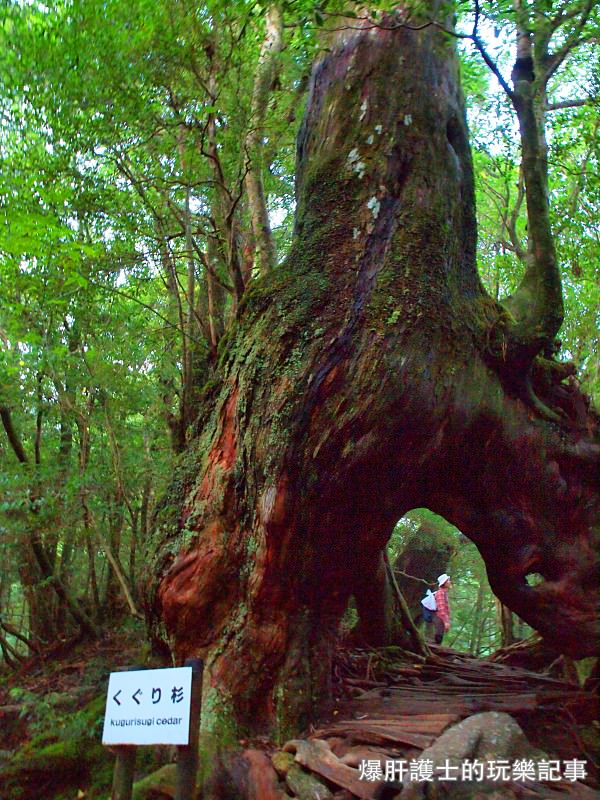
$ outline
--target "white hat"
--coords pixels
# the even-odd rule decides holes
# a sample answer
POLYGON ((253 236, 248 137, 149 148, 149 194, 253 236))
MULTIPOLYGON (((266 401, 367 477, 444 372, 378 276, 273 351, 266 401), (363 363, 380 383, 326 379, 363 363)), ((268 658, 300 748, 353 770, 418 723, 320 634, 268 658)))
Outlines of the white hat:
POLYGON ((440 587, 445 584, 449 579, 450 581, 450 576, 445 573, 442 573, 437 579, 438 584, 440 587))

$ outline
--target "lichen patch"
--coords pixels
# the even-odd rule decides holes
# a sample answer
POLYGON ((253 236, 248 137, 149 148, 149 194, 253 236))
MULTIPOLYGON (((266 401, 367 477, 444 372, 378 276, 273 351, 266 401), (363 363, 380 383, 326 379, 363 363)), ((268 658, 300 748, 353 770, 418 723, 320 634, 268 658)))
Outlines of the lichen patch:
POLYGON ((361 178, 361 180, 364 175, 366 170, 366 164, 360 160, 360 155, 357 149, 353 148, 348 155, 348 158, 347 158, 350 169, 354 172, 358 174, 359 178, 361 178))
POLYGON ((372 196, 367 203, 367 207, 368 207, 372 214, 374 219, 376 220, 379 214, 381 204, 380 203, 376 196, 372 196))

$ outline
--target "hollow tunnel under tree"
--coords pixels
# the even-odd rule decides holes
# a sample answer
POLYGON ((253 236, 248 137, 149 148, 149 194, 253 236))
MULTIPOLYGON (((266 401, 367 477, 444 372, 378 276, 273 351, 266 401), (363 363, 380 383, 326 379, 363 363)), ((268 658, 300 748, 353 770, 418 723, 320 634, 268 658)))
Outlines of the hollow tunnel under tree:
MULTIPOLYGON (((596 652, 596 572, 592 531, 599 514, 597 420, 574 384, 563 383, 569 369, 547 357, 562 317, 557 261, 547 256, 547 228, 541 245, 532 244, 524 291, 536 301, 504 307, 485 293, 477 272, 473 173, 454 41, 437 26, 404 25, 392 15, 379 27, 362 21, 334 34, 313 71, 297 154, 297 207, 294 239, 287 261, 246 289, 236 322, 222 344, 218 376, 206 390, 195 439, 184 455, 158 514, 147 564, 146 608, 154 636, 168 642, 177 661, 196 654, 206 659, 203 722, 214 729, 284 737, 303 728, 329 690, 331 656, 339 619, 354 594, 363 626, 377 645, 390 637, 382 554, 395 523, 409 509, 426 506, 455 525, 475 542, 485 561, 493 592, 559 650, 578 658, 596 652), (535 572, 545 577, 541 584, 529 587, 525 576, 535 572)), ((529 225, 549 226, 546 195, 532 198, 530 214, 543 213, 529 225)), ((539 191, 539 181, 527 185, 527 193, 539 191)))

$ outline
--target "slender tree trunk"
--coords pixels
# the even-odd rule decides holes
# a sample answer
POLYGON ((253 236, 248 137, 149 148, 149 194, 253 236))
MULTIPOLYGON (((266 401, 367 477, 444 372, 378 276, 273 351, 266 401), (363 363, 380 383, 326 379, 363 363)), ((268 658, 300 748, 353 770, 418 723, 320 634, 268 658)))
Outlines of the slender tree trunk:
POLYGON ((106 606, 108 615, 115 614, 119 611, 116 601, 113 595, 115 590, 108 582, 108 577, 114 574, 114 580, 116 584, 121 590, 130 612, 134 616, 141 616, 136 608, 132 593, 129 587, 122 567, 118 557, 118 550, 114 550, 109 541, 108 543, 98 530, 98 539, 106 556, 109 566, 107 573, 107 587, 110 587, 111 596, 107 598, 106 606))
POLYGON ((151 512, 151 506, 153 490, 152 459, 148 436, 144 435, 144 449, 145 461, 144 466, 145 474, 139 508, 139 512, 135 516, 136 523, 132 527, 131 542, 129 558, 129 583, 137 601, 137 563, 139 551, 144 549, 146 545, 148 534, 149 516, 151 512))
POLYGON ((187 430, 195 415, 194 397, 196 393, 196 385, 194 379, 195 362, 197 357, 197 347, 195 343, 198 339, 198 325, 195 306, 196 284, 196 273, 192 227, 191 194, 185 151, 185 136, 182 132, 178 140, 181 168, 186 182, 185 202, 183 212, 183 217, 187 271, 185 284, 182 288, 185 302, 185 309, 182 321, 182 333, 184 349, 182 389, 181 394, 180 414, 185 438, 187 435, 187 430))
MULTIPOLYGON (((34 639, 45 641, 51 640, 56 634, 54 613, 55 603, 52 588, 43 582, 44 576, 37 561, 32 544, 34 533, 30 528, 31 522, 24 513, 22 534, 18 551, 18 568, 19 576, 28 605, 29 619, 29 630, 34 639)), ((0 417, 12 451, 24 469, 30 470, 31 466, 29 458, 13 420, 11 409, 6 406, 0 406, 0 417)), ((38 476, 34 473, 31 477, 31 483, 29 491, 32 505, 39 496, 38 476)), ((33 515, 33 525, 37 524, 36 514, 33 515)))
MULTIPOLYGON (((219 243, 232 287, 234 311, 236 310, 244 293, 245 284, 243 278, 236 220, 236 208, 240 197, 235 197, 229 189, 219 153, 217 138, 216 114, 212 113, 208 115, 207 126, 207 153, 212 171, 215 188, 213 211, 216 223, 215 234, 219 236, 219 243)), ((211 71, 208 87, 211 100, 216 103, 217 93, 217 84, 216 75, 218 66, 211 57, 210 65, 211 71)))
POLYGON ((2 653, 4 661, 11 669, 16 670, 20 667, 25 660, 25 658, 14 648, 3 634, 0 628, 0 650, 2 653))
POLYGON ((471 619, 472 624, 469 644, 469 652, 473 655, 477 657, 480 652, 481 628, 482 627, 483 611, 484 589, 483 585, 480 581, 477 588, 477 594, 474 612, 471 619))
POLYGON ((129 584, 132 588, 135 592, 136 582, 136 559, 138 548, 138 541, 140 537, 140 533, 139 529, 140 525, 140 511, 136 510, 136 511, 130 525, 130 538, 129 547, 128 568, 128 572, 127 576, 129 584))
MULTIPOLYGON (((20 572, 26 594, 30 603, 30 630, 34 636, 44 623, 42 640, 55 634, 56 614, 57 607, 55 598, 67 608, 83 633, 92 636, 98 635, 96 629, 75 597, 61 579, 43 540, 43 532, 40 525, 38 504, 41 490, 39 477, 36 473, 32 478, 29 501, 30 505, 28 512, 23 515, 23 525, 25 533, 20 551, 20 572), (53 594, 44 602, 39 602, 42 598, 39 593, 40 589, 53 594)), ((9 408, 1 407, 0 416, 14 453, 25 468, 31 468, 27 453, 12 423, 12 418, 9 408)))
POLYGON ((384 550, 383 554, 386 571, 386 576, 393 590, 394 601, 393 605, 394 609, 391 615, 395 625, 395 631, 398 642, 410 651, 426 657, 431 654, 428 646, 416 626, 405 598, 399 586, 390 563, 388 553, 384 550))
POLYGON ((123 501, 121 492, 117 489, 108 514, 108 540, 96 529, 96 534, 108 559, 108 566, 104 591, 104 611, 107 619, 118 618, 120 602, 120 586, 124 580, 119 564, 123 523, 123 501))
POLYGON ((56 635, 55 620, 53 612, 54 606, 54 601, 52 588, 43 582, 43 577, 30 544, 27 540, 19 549, 18 564, 19 579, 27 602, 28 614, 28 628, 30 636, 36 641, 45 642, 51 641, 56 635))
POLYGON ((92 617, 96 622, 102 615, 100 593, 96 565, 96 557, 95 538, 93 529, 90 523, 89 510, 84 503, 84 525, 85 547, 87 558, 87 571, 89 591, 91 598, 92 617))
POLYGON ((105 402, 104 407, 106 425, 111 451, 116 483, 116 490, 112 505, 107 516, 108 521, 109 537, 108 542, 96 523, 87 499, 87 490, 85 486, 85 476, 89 451, 89 433, 87 425, 81 427, 83 442, 80 460, 81 468, 81 501, 84 514, 84 525, 89 546, 88 553, 90 568, 90 580, 95 606, 98 611, 102 606, 104 614, 109 619, 119 615, 119 605, 118 598, 121 591, 132 615, 139 616, 133 597, 120 562, 121 535, 124 522, 124 507, 128 509, 132 522, 135 517, 135 512, 127 496, 122 471, 119 445, 113 430, 105 402), (104 603, 101 603, 95 564, 94 545, 97 541, 100 545, 108 561, 104 594, 104 603))
MULTIPOLYGON (((188 365, 188 339, 185 333, 185 316, 179 288, 175 265, 168 248, 167 242, 159 229, 159 245, 161 261, 169 296, 168 317, 172 327, 165 332, 166 346, 171 351, 175 351, 176 343, 176 338, 180 338, 181 346, 181 357, 184 365, 188 365)), ((181 453, 185 447, 185 423, 181 413, 181 401, 178 414, 172 409, 175 404, 174 397, 176 393, 172 380, 164 381, 163 401, 165 418, 170 432, 172 449, 176 453, 181 453)), ((182 396, 186 378, 184 373, 180 390, 180 396, 182 396)), ((173 362, 178 357, 173 353, 173 362)))
POLYGON ((223 334, 224 327, 223 322, 223 293, 222 289, 216 280, 213 271, 208 271, 207 276, 208 311, 211 347, 214 354, 216 354, 218 344, 223 334))
POLYGON ((246 187, 254 237, 258 256, 260 271, 264 273, 271 271, 275 266, 276 259, 274 243, 270 227, 262 174, 264 167, 263 149, 264 125, 271 88, 278 71, 278 57, 283 45, 283 12, 277 3, 272 3, 268 8, 266 14, 266 34, 262 45, 254 83, 250 121, 250 128, 245 144, 249 163, 246 178, 246 187))
POLYGON ((101 617, 101 603, 96 566, 96 553, 94 529, 91 512, 88 502, 88 489, 86 483, 86 475, 89 456, 90 441, 89 436, 89 427, 86 419, 82 416, 78 421, 79 443, 79 498, 82 512, 83 528, 88 569, 88 584, 91 596, 92 616, 95 622, 101 617))
POLYGON ((225 292, 221 282, 218 278, 220 259, 217 245, 214 237, 208 237, 206 261, 208 305, 208 309, 211 343, 215 354, 218 345, 223 335, 225 327, 224 313, 225 309, 225 292))
POLYGON ((398 555, 394 565, 400 590, 405 598, 410 612, 415 620, 422 612, 421 601, 425 594, 427 588, 437 588, 437 577, 441 574, 448 571, 448 564, 453 552, 453 544, 449 541, 443 541, 442 533, 432 522, 428 520, 421 522, 417 531, 409 536, 404 546, 398 555))
POLYGON ((498 626, 501 636, 500 646, 503 647, 510 645, 516 641, 513 630, 513 616, 511 610, 496 598, 496 614, 498 626))

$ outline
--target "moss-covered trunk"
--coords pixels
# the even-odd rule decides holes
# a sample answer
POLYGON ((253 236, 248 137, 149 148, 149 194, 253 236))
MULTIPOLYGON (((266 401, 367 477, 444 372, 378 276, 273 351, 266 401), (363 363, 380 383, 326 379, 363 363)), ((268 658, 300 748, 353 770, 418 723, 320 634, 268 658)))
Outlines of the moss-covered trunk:
MULTIPOLYGON (((568 652, 581 655, 593 651, 593 572, 589 528, 598 506, 593 497, 592 447, 584 430, 561 431, 534 416, 487 363, 486 347, 501 310, 483 291, 475 267, 476 233, 471 162, 456 60, 451 40, 434 27, 412 30, 392 25, 341 32, 313 71, 306 115, 298 142, 297 215, 294 244, 287 262, 246 292, 236 325, 222 345, 221 382, 208 389, 197 437, 185 457, 157 520, 149 567, 152 577, 147 603, 153 627, 166 637, 178 661, 193 654, 206 658, 203 725, 231 735, 267 733, 283 737, 302 728, 328 690, 331 652, 338 622, 350 598, 381 565, 380 554, 397 520, 410 508, 427 506, 461 527, 481 547, 493 587, 504 602, 568 652), (535 588, 526 587, 526 572, 540 572, 547 580, 535 588)), ((372 609, 373 638, 381 638, 382 615, 372 609)))

